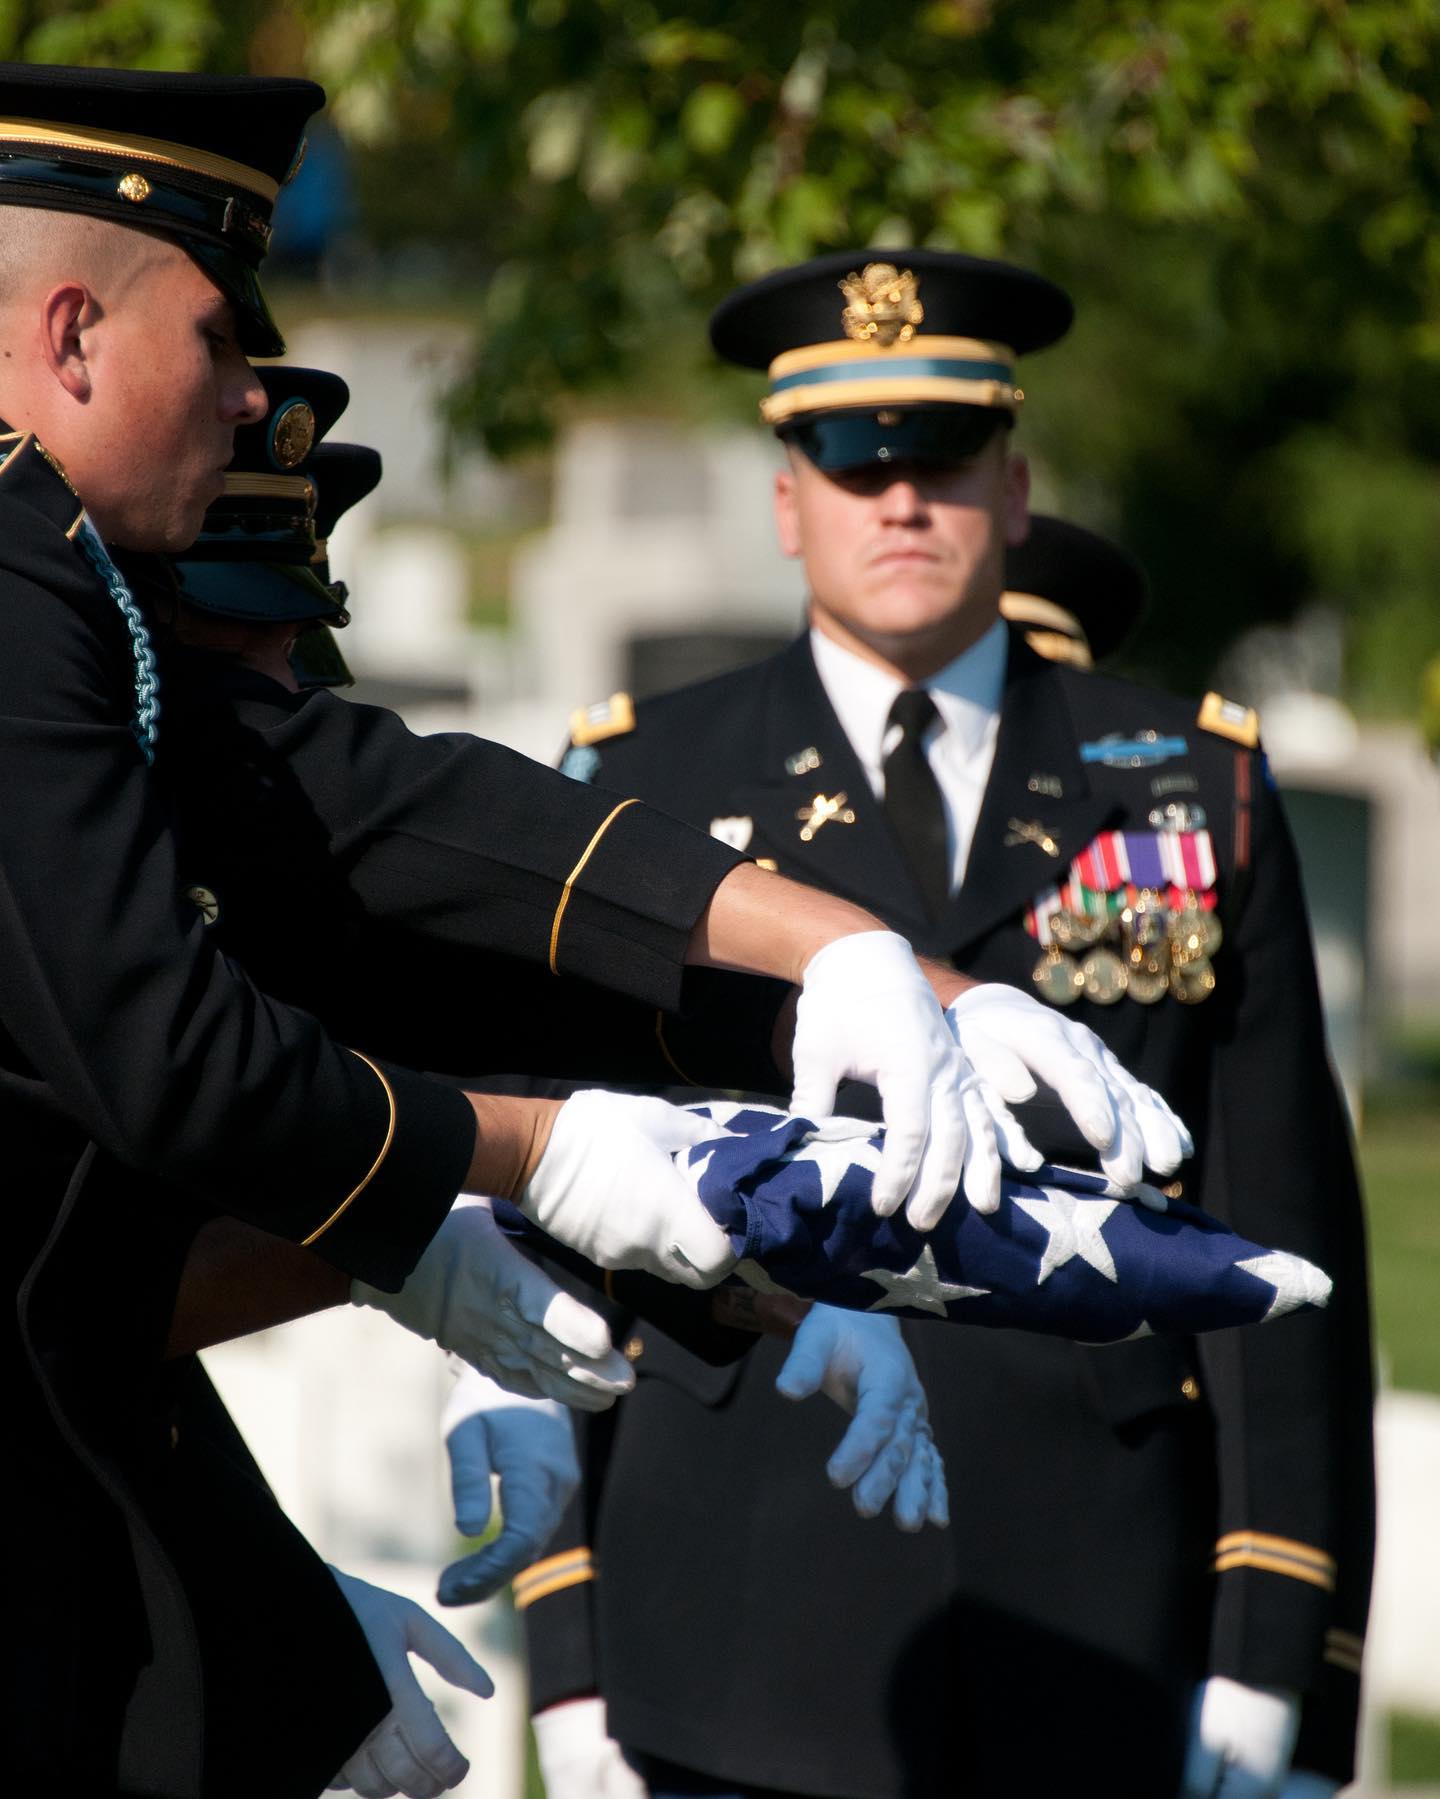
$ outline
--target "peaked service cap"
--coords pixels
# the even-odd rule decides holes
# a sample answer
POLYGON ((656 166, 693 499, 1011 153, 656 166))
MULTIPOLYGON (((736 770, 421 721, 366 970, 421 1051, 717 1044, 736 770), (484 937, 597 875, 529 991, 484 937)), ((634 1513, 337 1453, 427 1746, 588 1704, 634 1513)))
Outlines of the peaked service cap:
POLYGON ((302 159, 304 123, 325 102, 323 88, 304 79, 207 76, 170 72, 0 63, 0 203, 81 213, 154 231, 177 240, 235 307, 239 342, 248 355, 279 355, 285 347, 258 284, 257 272, 268 247, 275 199, 302 159))

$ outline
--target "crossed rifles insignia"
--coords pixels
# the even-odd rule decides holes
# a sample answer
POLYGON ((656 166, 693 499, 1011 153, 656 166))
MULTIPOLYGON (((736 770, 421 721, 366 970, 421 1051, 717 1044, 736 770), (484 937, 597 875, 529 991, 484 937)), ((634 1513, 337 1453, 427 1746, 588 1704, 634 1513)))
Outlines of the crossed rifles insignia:
POLYGON ((823 825, 832 820, 845 824, 853 824, 857 815, 847 806, 847 792, 841 791, 833 796, 818 793, 811 802, 797 810, 795 816, 801 821, 800 840, 807 843, 812 841, 823 825))

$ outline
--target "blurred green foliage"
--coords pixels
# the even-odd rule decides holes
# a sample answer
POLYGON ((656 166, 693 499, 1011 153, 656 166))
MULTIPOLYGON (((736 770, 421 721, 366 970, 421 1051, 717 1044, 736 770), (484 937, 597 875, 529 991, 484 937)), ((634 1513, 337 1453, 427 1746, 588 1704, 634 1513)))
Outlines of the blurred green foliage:
POLYGON ((750 0, 356 0, 118 0, 92 11, 0 0, 0 41, 28 56, 300 68, 324 80, 353 149, 366 226, 392 270, 437 241, 452 252, 442 300, 473 308, 475 359, 448 402, 452 426, 505 455, 541 445, 583 395, 671 405, 677 392, 752 407, 755 384, 705 375, 704 313, 733 282, 826 248, 920 243, 1014 256, 1064 281, 1080 307, 1073 338, 1024 371, 1033 404, 1024 429, 1055 504, 1127 541, 1149 567, 1158 599, 1131 659, 1143 670, 1193 690, 1236 629, 1321 600, 1348 616, 1348 696, 1369 710, 1414 712, 1417 669, 1440 648, 1435 572, 1440 544, 1440 142, 1440 0, 929 0, 899 9, 839 0, 790 7, 750 0))

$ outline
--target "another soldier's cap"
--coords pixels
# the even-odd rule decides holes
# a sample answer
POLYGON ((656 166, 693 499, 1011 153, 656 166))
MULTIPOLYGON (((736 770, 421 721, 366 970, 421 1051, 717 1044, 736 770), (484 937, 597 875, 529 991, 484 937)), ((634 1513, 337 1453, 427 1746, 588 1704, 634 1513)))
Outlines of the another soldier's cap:
POLYGON ((768 370, 771 387, 760 408, 764 419, 828 473, 890 461, 952 462, 974 453, 1023 402, 1014 367, 1018 355, 1045 347, 1065 335, 1074 310, 1064 290, 1039 275, 1004 263, 943 251, 864 249, 827 255, 768 275, 728 296, 711 318, 710 339, 719 355, 744 367, 768 370))
POLYGON ((225 475, 225 493, 207 510, 200 536, 175 564, 184 599, 198 609, 218 616, 252 622, 322 620, 346 623, 343 600, 328 582, 322 540, 339 513, 338 493, 321 503, 319 485, 322 451, 317 445, 349 404, 349 388, 339 376, 323 371, 272 364, 256 369, 269 399, 264 419, 236 430, 234 455, 225 475))
POLYGON ((301 161, 305 121, 324 103, 324 90, 306 79, 201 76, 176 73, 0 63, 0 202, 83 213, 158 232, 176 239, 233 302, 240 344, 250 355, 279 355, 285 348, 260 289, 256 272, 267 250, 275 197, 301 161))
POLYGON ((1027 641, 1048 658, 1086 667, 1114 652, 1127 637, 1145 610, 1149 590, 1142 567, 1125 551, 1102 536, 1065 520, 1032 514, 1027 541, 1008 550, 1001 610, 1006 618, 1025 628, 1027 641))
MULTIPOLYGON (((343 580, 331 580, 328 559, 328 538, 340 516, 374 490, 382 476, 381 454, 369 447, 344 443, 323 443, 316 448, 308 467, 319 491, 315 517, 316 551, 312 569, 342 607, 348 602, 348 590, 343 580)), ((290 647, 290 666, 300 688, 348 686, 354 680, 330 626, 318 619, 306 622, 290 647)), ((342 623, 347 615, 342 613, 335 623, 342 623)))

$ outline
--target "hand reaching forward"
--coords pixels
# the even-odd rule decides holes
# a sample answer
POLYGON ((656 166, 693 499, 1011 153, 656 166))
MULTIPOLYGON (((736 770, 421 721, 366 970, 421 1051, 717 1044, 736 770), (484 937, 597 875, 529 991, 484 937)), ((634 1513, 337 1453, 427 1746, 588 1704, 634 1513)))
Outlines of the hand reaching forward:
POLYGON ((491 1543, 445 1568, 440 1578, 437 1597, 445 1605, 473 1604, 491 1596, 535 1560, 556 1529, 581 1476, 569 1414, 554 1401, 516 1396, 457 1360, 455 1386, 442 1415, 441 1430, 449 1459, 456 1528, 465 1536, 481 1536, 489 1525, 492 1507, 492 1473, 498 1478, 502 1531, 491 1543))
POLYGON ((873 1188, 873 1207, 879 1216, 889 1216, 908 1200, 907 1217, 918 1228, 931 1228, 961 1185, 972 1128, 989 1126, 966 1103, 966 1070, 935 994, 905 940, 892 932, 866 931, 834 939, 812 957, 804 971, 793 1040, 794 1086, 790 1110, 817 1123, 834 1113, 838 1086, 846 1077, 873 1082, 879 1090, 887 1137, 873 1188))
POLYGON ((435 1799, 465 1778, 470 1766, 447 1733, 435 1709, 422 1690, 410 1666, 409 1656, 417 1653, 451 1684, 487 1699, 495 1691, 488 1675, 456 1638, 412 1601, 332 1568, 331 1572, 360 1624, 390 1696, 392 1709, 331 1781, 326 1790, 352 1790, 366 1799, 390 1799, 398 1793, 409 1799, 435 1799))
POLYGON ((712 1286, 735 1265, 730 1245, 675 1166, 672 1155, 706 1137, 706 1122, 658 1098, 585 1090, 574 1095, 559 1109, 544 1153, 519 1202, 519 1209, 545 1232, 603 1269, 641 1269, 692 1287, 712 1286))
MULTIPOLYGON (((1130 1075, 1094 1031, 1004 983, 985 983, 965 991, 947 1006, 947 1018, 962 1056, 980 1082, 1005 1161, 1020 1171, 1036 1168, 1042 1160, 1006 1106, 1032 1098, 1039 1081, 1053 1089, 1087 1140, 1097 1150, 1105 1174, 1125 1189, 1136 1187, 1145 1167, 1169 1175, 1195 1148, 1188 1130, 1160 1095, 1130 1075)), ((967 1197, 982 1211, 993 1211, 999 1200, 999 1164, 983 1201, 966 1184, 967 1197)))
POLYGON ((1181 1799, 1278 1799, 1289 1771, 1299 1723, 1299 1698, 1286 1691, 1248 1686, 1222 1676, 1211 1676, 1196 1689, 1192 1709, 1190 1737, 1184 1769, 1181 1799))
POLYGON ((613 1348, 604 1319, 568 1294, 517 1250, 497 1227, 487 1200, 464 1198, 457 1202, 398 1293, 388 1293, 356 1280, 351 1287, 352 1303, 378 1309, 409 1330, 458 1355, 511 1392, 534 1398, 549 1397, 581 1410, 603 1410, 634 1385, 633 1371, 613 1348))
POLYGON ((897 1320, 891 1317, 851 1312, 816 1304, 800 1326, 775 1384, 783 1396, 798 1400, 821 1390, 851 1415, 853 1420, 826 1467, 833 1485, 851 1489, 855 1508, 862 1517, 876 1517, 893 1496, 896 1525, 906 1532, 918 1532, 927 1521, 941 1527, 948 1523, 948 1502, 943 1462, 930 1430, 926 1397, 897 1320))

